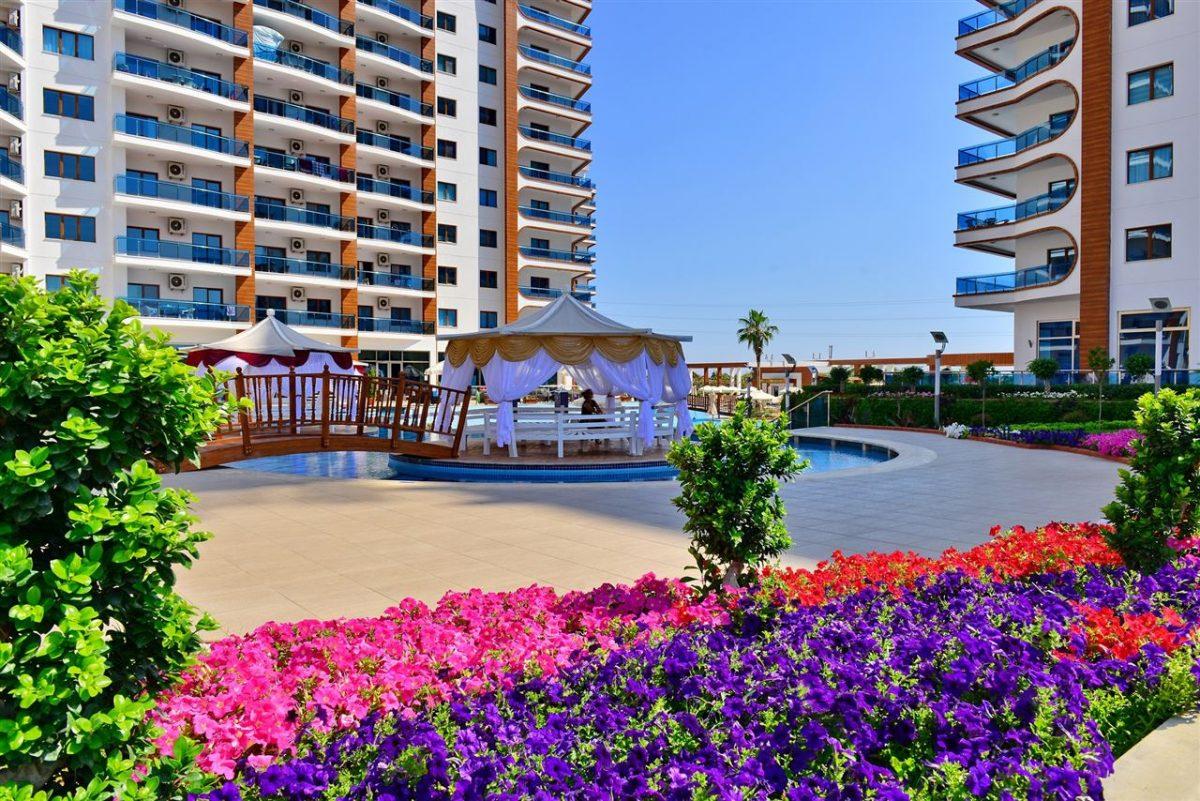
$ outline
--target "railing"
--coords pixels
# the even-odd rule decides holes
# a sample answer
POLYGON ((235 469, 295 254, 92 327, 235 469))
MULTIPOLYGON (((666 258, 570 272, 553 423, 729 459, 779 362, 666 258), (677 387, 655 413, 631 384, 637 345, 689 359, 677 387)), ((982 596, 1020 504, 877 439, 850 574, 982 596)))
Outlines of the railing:
POLYGON ((433 193, 408 185, 387 181, 379 180, 360 174, 357 178, 357 187, 360 191, 384 195, 426 204, 431 204, 435 201, 433 193))
MULTIPOLYGON (((567 290, 552 288, 525 286, 520 286, 519 290, 521 295, 531 299, 556 299, 567 293, 567 290)), ((585 302, 591 302, 592 298, 596 291, 594 287, 587 287, 570 290, 570 294, 578 300, 585 302)))
POLYGON ((429 30, 433 29, 433 19, 416 11, 391 0, 359 0, 360 4, 372 7, 406 20, 429 30))
POLYGON ((248 36, 246 32, 197 15, 180 8, 169 6, 155 0, 113 0, 113 6, 115 10, 182 28, 240 47, 245 47, 248 42, 248 36))
POLYGON ((344 329, 356 329, 356 315, 333 312, 320 312, 304 310, 277 309, 271 310, 259 307, 256 311, 257 320, 268 316, 269 310, 277 320, 288 325, 298 325, 344 329))
POLYGON ((414 142, 390 135, 359 129, 357 133, 357 140, 359 144, 376 147, 420 159, 430 161, 434 160, 434 152, 433 148, 423 146, 414 142))
POLYGON ((5 45, 19 55, 22 55, 22 41, 19 31, 0 22, 0 43, 5 45))
POLYGON ((1074 184, 1068 190, 1050 192, 1010 205, 958 214, 957 231, 963 231, 1013 223, 1030 217, 1055 211, 1063 206, 1073 196, 1074 184))
POLYGON ((526 126, 519 126, 520 133, 529 138, 548 142, 586 151, 591 151, 592 145, 590 141, 553 132, 533 128, 526 126))
POLYGON ((813 396, 794 405, 790 411, 790 424, 792 428, 808 428, 816 426, 829 426, 831 422, 831 407, 832 391, 822 391, 813 396))
POLYGON ((355 178, 355 171, 306 156, 291 156, 256 147, 254 154, 254 161, 256 165, 281 170, 311 175, 344 183, 352 183, 355 178))
POLYGON ((433 109, 432 105, 402 94, 359 83, 356 87, 356 92, 359 97, 383 103, 427 117, 433 117, 433 109))
POLYGON ((255 270, 269 273, 296 275, 337 280, 355 281, 356 267, 331 263, 256 254, 255 259, 255 270))
POLYGON ((120 299, 134 307, 140 317, 162 318, 224 322, 248 322, 250 318, 250 308, 244 305, 202 302, 156 298, 137 298, 124 297, 120 299))
POLYGON ((249 146, 247 142, 180 125, 118 114, 114 118, 114 131, 140 137, 175 143, 237 157, 246 157, 249 152, 249 146))
POLYGON ((246 212, 249 208, 249 200, 247 196, 224 192, 172 182, 127 175, 117 175, 114 180, 115 191, 120 194, 161 199, 175 201, 234 212, 246 212))
POLYGON ((594 220, 591 216, 524 206, 520 206, 519 210, 523 216, 581 226, 589 226, 594 225, 594 220))
POLYGON ((535 8, 525 5, 518 5, 522 15, 533 20, 549 24, 564 30, 584 36, 591 37, 591 27, 557 17, 535 8))
POLYGON ((353 231, 355 222, 354 218, 331 213, 277 203, 273 203, 256 200, 254 209, 255 217, 275 221, 300 224, 330 229, 345 232, 353 231))
POLYGON ((1009 2, 1000 4, 993 8, 959 20, 958 35, 961 36, 975 32, 1014 18, 1028 8, 1041 0, 1013 0, 1009 2))
POLYGON ((357 226, 357 233, 359 237, 385 241, 428 248, 434 247, 433 237, 416 231, 379 226, 360 222, 357 226))
POLYGON ((744 393, 735 394, 731 393, 713 394, 698 392, 688 393, 687 400, 689 409, 700 411, 709 411, 715 408, 718 416, 733 414, 738 403, 744 399, 744 393))
POLYGON ((175 242, 118 236, 115 241, 115 253, 123 255, 145 258, 176 260, 196 263, 238 267, 249 267, 249 251, 175 242))
POLYGON ((591 68, 589 64, 575 61, 550 53, 532 48, 526 45, 519 45, 518 48, 522 55, 528 58, 585 75, 591 75, 591 68))
POLYGON ((0 109, 20 119, 23 117, 22 104, 20 97, 10 92, 6 87, 0 85, 0 109))
POLYGON ((433 323, 419 320, 404 320, 388 318, 358 317, 358 330, 364 332, 422 335, 431 335, 435 332, 433 323))
POLYGON ((254 109, 261 112, 294 120, 346 134, 353 134, 355 130, 355 125, 353 120, 343 118, 324 112, 317 111, 284 101, 256 94, 254 98, 254 109))
POLYGON ((302 19, 323 28, 345 36, 352 35, 354 26, 352 21, 344 20, 315 8, 292 0, 254 0, 255 5, 302 19))
POLYGON ((590 190, 594 185, 591 179, 585 176, 577 176, 569 174, 539 169, 526 166, 519 166, 519 172, 529 178, 576 186, 590 190))
POLYGON ((1069 40, 1060 44, 1052 46, 1046 50, 1032 57, 1017 67, 976 80, 961 84, 959 88, 959 101, 969 100, 1014 86, 1056 65, 1071 52, 1074 40, 1069 40))
POLYGON ((434 280, 419 276, 369 271, 359 271, 358 276, 358 282, 363 285, 410 289, 429 292, 435 291, 434 280))
POLYGON ((0 221, 0 241, 11 246, 23 249, 25 245, 25 235, 22 228, 7 222, 0 221))
POLYGON ((347 86, 353 84, 354 80, 353 72, 338 67, 332 64, 306 56, 277 49, 255 48, 255 59, 276 64, 298 70, 332 82, 347 86))
POLYGON ((182 86, 235 101, 244 102, 248 99, 248 90, 246 86, 217 78, 185 68, 122 52, 117 52, 114 57, 114 68, 120 72, 182 86))
POLYGON ((0 176, 4 177, 19 183, 23 183, 23 167, 21 163, 12 159, 6 154, 0 154, 0 176))
POLYGON ((396 62, 409 66, 422 72, 433 73, 433 63, 417 55, 359 34, 356 38, 357 49, 370 52, 396 62))
POLYGON ((588 251, 569 251, 523 246, 519 248, 519 252, 525 257, 569 262, 590 265, 595 261, 596 254, 588 251))
POLYGON ((1074 260, 1065 260, 1035 267, 1025 268, 1010 272, 956 278, 956 295, 971 295, 1004 292, 1044 285, 1058 281, 1069 275, 1074 266, 1074 260))
POLYGON ((591 113, 591 106, 590 102, 574 99, 567 96, 552 93, 526 86, 519 86, 520 93, 527 98, 557 105, 587 113, 591 113))
POLYGON ((958 166, 964 166, 1013 155, 1054 138, 1061 134, 1069 125, 1073 117, 1072 115, 1059 124, 1044 123, 1033 127, 1017 135, 1012 137, 959 150, 958 166))

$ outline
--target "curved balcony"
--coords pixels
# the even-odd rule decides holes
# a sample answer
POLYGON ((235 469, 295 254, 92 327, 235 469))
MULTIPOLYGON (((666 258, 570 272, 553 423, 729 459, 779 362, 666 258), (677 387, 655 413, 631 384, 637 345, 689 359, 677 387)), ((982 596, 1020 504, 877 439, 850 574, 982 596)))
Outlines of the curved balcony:
POLYGON ((187 11, 181 8, 167 5, 156 0, 113 0, 114 10, 146 19, 160 22, 211 38, 238 47, 246 47, 248 43, 248 36, 246 32, 187 11))
MULTIPOLYGON (((303 310, 281 309, 272 310, 276 319, 285 324, 289 325, 344 329, 353 329, 357 327, 355 315, 332 312, 319 312, 303 310)), ((261 319, 267 316, 268 309, 258 308, 257 317, 261 319)))
POLYGON ((530 6, 521 4, 518 7, 522 15, 528 19, 546 24, 583 37, 591 37, 591 30, 589 26, 558 17, 530 6))
POLYGON ((997 293, 1042 286, 1060 281, 1066 278, 1074 267, 1074 259, 1034 267, 1024 268, 1017 271, 956 278, 956 295, 973 295, 997 293))
POLYGON ((406 95, 380 88, 358 83, 356 87, 357 97, 382 103, 424 117, 433 118, 433 106, 406 95))
POLYGON ((355 130, 355 124, 353 120, 342 118, 328 113, 316 111, 284 101, 260 95, 254 95, 254 107, 256 111, 297 121, 303 123, 327 129, 342 134, 353 134, 355 130))
POLYGON ((519 210, 522 215, 529 218, 537 219, 577 226, 595 226, 594 218, 588 215, 584 215, 525 206, 520 206, 519 210))
POLYGON ((357 132, 357 142, 362 145, 384 149, 402 155, 425 161, 434 161, 434 149, 409 140, 385 134, 381 134, 366 130, 360 129, 357 132))
POLYGON ((393 228, 359 222, 357 226, 357 233, 359 237, 379 241, 424 248, 434 248, 433 236, 424 234, 417 231, 393 228))
POLYGON ((521 95, 529 99, 559 106, 584 113, 591 113, 591 106, 590 102, 574 99, 569 97, 548 92, 522 85, 519 89, 521 95))
MULTIPOLYGON (((519 291, 522 296, 533 300, 554 300, 566 294, 569 290, 527 286, 520 286, 519 291)), ((585 287, 570 290, 570 295, 583 302, 591 302, 596 291, 595 287, 585 287)))
POLYGON ((1037 4, 1041 0, 1010 0, 1010 2, 1001 3, 985 11, 960 19, 958 27, 958 36, 962 36, 980 31, 1014 18, 1033 5, 1037 4))
POLYGON ((255 259, 255 271, 260 272, 314 278, 345 281, 355 281, 356 268, 339 264, 256 254, 255 259))
POLYGON ((338 67, 332 64, 305 56, 277 49, 255 48, 255 59, 297 70, 331 82, 348 87, 354 83, 354 76, 353 72, 338 67))
POLYGON ((256 218, 277 222, 311 226, 341 232, 353 232, 355 223, 354 218, 326 212, 311 210, 305 208, 256 200, 254 212, 256 218))
POLYGON ((589 251, 580 251, 560 250, 523 246, 519 248, 520 254, 528 258, 557 261, 585 266, 589 266, 593 264, 596 258, 596 254, 589 251))
POLYGON ((0 221, 0 242, 23 250, 25 246, 25 236, 23 228, 7 222, 0 221))
POLYGON ((526 126, 518 126, 520 133, 528 138, 591 153, 592 145, 589 140, 548 131, 533 128, 526 126))
POLYGON ((222 304, 180 300, 123 297, 119 299, 132 306, 140 317, 153 318, 165 318, 182 320, 212 322, 250 322, 250 306, 235 304, 222 304))
POLYGON ((8 179, 19 184, 24 184, 24 171, 21 162, 14 160, 5 153, 0 153, 0 177, 8 179))
POLYGON ((139 258, 185 262, 199 264, 243 268, 250 267, 249 251, 196 245, 187 243, 118 236, 115 240, 115 254, 139 258))
POLYGON ((114 116, 114 132, 203 150, 218 154, 241 158, 247 157, 249 153, 249 146, 247 142, 210 133, 195 128, 120 114, 114 116))
POLYGON ((341 183, 352 183, 355 178, 355 171, 305 156, 291 156, 256 147, 254 153, 254 165, 290 172, 308 175, 318 178, 331 180, 341 183))
POLYGON ((254 0, 254 5, 291 16, 303 20, 316 26, 343 36, 349 36, 353 35, 354 25, 352 21, 342 20, 335 16, 294 0, 254 0))
POLYGON ((117 175, 114 180, 114 189, 117 194, 179 202, 201 207, 244 214, 249 208, 249 200, 247 196, 196 187, 181 183, 151 179, 128 175, 117 175))
POLYGON ((561 56, 535 49, 526 45, 519 45, 518 50, 526 58, 583 75, 591 76, 591 68, 589 64, 572 60, 561 56))
POLYGON ((956 231, 960 232, 1011 224, 1032 217, 1056 211, 1067 203, 1074 194, 1074 182, 1068 190, 1045 193, 1014 204, 958 214, 956 231))
POLYGON ((425 191, 417 187, 380 180, 363 175, 357 175, 357 187, 359 191, 383 195, 402 200, 406 200, 416 203, 430 205, 434 204, 434 196, 432 192, 425 191))
POLYGON ((7 47, 19 56, 23 53, 22 39, 18 30, 11 28, 6 25, 0 24, 0 44, 7 47))
POLYGON ((357 48, 362 51, 371 53, 406 66, 423 73, 433 74, 433 62, 423 58, 418 55, 375 40, 365 36, 359 35, 356 39, 357 48))
POLYGON ((959 88, 959 102, 970 100, 1016 86, 1033 77, 1055 66, 1072 51, 1074 40, 1070 39, 1060 44, 1052 46, 1028 59, 1019 66, 972 81, 961 84, 959 88))
POLYGON ((424 29, 432 31, 434 26, 434 19, 391 0, 358 0, 359 4, 377 9, 424 29))
POLYGON ((1065 131, 1073 120, 1073 114, 1063 121, 1054 124, 1046 123, 1033 127, 1015 136, 959 150, 958 166, 962 167, 1010 156, 1055 138, 1065 131))
POLYGON ((585 189, 594 189, 594 182, 587 176, 579 176, 558 172, 539 169, 527 166, 519 166, 519 171, 521 175, 532 179, 568 185, 585 189))
POLYGON ((236 102, 246 102, 248 98, 248 90, 246 86, 214 77, 203 73, 151 59, 122 52, 114 54, 114 69, 119 72, 199 91, 236 102))
POLYGON ((23 112, 22 103, 20 97, 10 92, 6 87, 0 86, 0 110, 8 113, 19 120, 23 118, 23 112))
POLYGON ((419 320, 403 320, 380 317, 358 317, 358 331, 363 332, 420 335, 431 335, 435 332, 433 323, 419 320))
POLYGON ((434 280, 418 276, 370 271, 359 271, 358 276, 359 285, 384 288, 406 289, 424 292, 435 292, 434 280))

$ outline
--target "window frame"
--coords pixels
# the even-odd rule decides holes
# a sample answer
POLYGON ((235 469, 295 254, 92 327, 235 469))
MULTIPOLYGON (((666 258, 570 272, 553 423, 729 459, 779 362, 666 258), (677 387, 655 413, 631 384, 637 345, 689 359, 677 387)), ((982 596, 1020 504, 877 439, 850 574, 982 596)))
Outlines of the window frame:
POLYGON ((439 327, 454 328, 458 328, 458 312, 457 308, 443 307, 438 307, 437 312, 437 323, 439 327))
POLYGON ((1173 168, 1173 143, 1169 142, 1160 144, 1132 149, 1127 151, 1126 168, 1126 185, 1134 185, 1169 179, 1174 177, 1173 168), (1131 171, 1132 167, 1131 160, 1135 154, 1146 154, 1149 158, 1147 166, 1147 175, 1145 179, 1136 181, 1132 179, 1131 171), (1155 169, 1156 161, 1155 157, 1158 151, 1166 148, 1170 153, 1169 171, 1164 175, 1155 175, 1155 169))
POLYGON ((441 181, 436 181, 436 200, 444 202, 457 202, 457 184, 451 182, 441 181))
POLYGON ((497 109, 480 105, 479 108, 479 124, 490 126, 498 126, 498 114, 497 109))
POLYGON ((440 53, 435 57, 436 71, 448 75, 457 75, 457 60, 455 57, 440 53))
POLYGON ((481 187, 479 189, 479 206, 487 208, 498 208, 498 190, 481 187), (488 200, 493 202, 484 202, 488 200))
POLYGON ((1125 229, 1125 264, 1135 264, 1150 261, 1161 261, 1173 258, 1173 223, 1159 223, 1133 227, 1125 229), (1139 259, 1130 259, 1130 233, 1144 231, 1147 244, 1145 249, 1146 257, 1139 259), (1166 229, 1168 236, 1166 241, 1168 250, 1166 255, 1154 255, 1153 241, 1153 234, 1156 229, 1166 229))
POLYGON ((70 153, 46 149, 44 153, 43 161, 44 177, 48 177, 94 183, 96 179, 95 164, 95 157, 82 154, 70 153), (74 174, 65 174, 64 167, 73 161, 75 165, 74 174), (54 157, 58 171, 53 173, 49 171, 50 157, 54 157), (85 164, 90 164, 90 177, 87 177, 83 168, 85 164))
POLYGON ((445 223, 438 223, 436 231, 437 242, 449 244, 458 244, 458 239, 457 235, 459 226, 445 223))
POLYGON ((44 215, 44 222, 45 238, 57 241, 83 242, 96 243, 96 218, 88 215, 78 215, 46 211, 44 215), (73 222, 78 236, 66 236, 70 231, 70 222, 73 222), (57 220, 58 224, 52 233, 51 222, 52 218, 57 220), (90 233, 90 237, 86 235, 90 233))
POLYGON ((1156 6, 1158 0, 1147 0, 1148 4, 1148 16, 1138 21, 1134 21, 1134 0, 1130 0, 1127 4, 1127 27, 1132 27, 1164 19, 1175 14, 1175 0, 1164 0, 1169 6, 1169 10, 1164 14, 1158 15, 1156 6))
POLYGON ((438 157, 457 160, 457 140, 437 139, 436 144, 435 152, 438 157))
POLYGON ((43 25, 42 40, 43 53, 53 54, 64 57, 76 58, 87 61, 95 61, 95 37, 90 34, 49 25, 43 25), (47 32, 54 32, 57 48, 53 49, 47 47, 47 32), (86 55, 79 55, 79 42, 87 42, 90 53, 86 55), (64 43, 69 40, 74 40, 73 52, 67 52, 63 49, 64 43))
POLYGON ((484 166, 494 167, 498 167, 498 150, 481 146, 479 149, 479 163, 484 166))
POLYGON ((443 286, 458 286, 458 268, 454 266, 437 265, 437 284, 443 286))
POLYGON ((498 29, 484 23, 478 23, 478 33, 479 41, 494 45, 498 43, 498 29))
POLYGON ((95 122, 95 96, 78 93, 52 87, 43 87, 43 114, 66 119, 77 119, 91 122, 95 122), (75 114, 67 113, 66 103, 63 101, 69 98, 73 102, 75 114), (58 99, 53 111, 48 101, 51 97, 58 99), (88 116, 83 116, 79 113, 84 105, 87 106, 88 116), (87 104, 80 103, 80 99, 87 99, 87 104))
POLYGON ((499 289, 499 270, 481 269, 479 271, 479 287, 482 288, 499 289), (489 275, 491 283, 484 283, 484 277, 485 274, 489 275))
POLYGON ((479 312, 479 329, 486 330, 495 329, 499 327, 499 316, 497 311, 480 309, 479 312), (485 324, 485 315, 488 315, 487 322, 485 324))
POLYGON ((457 118, 457 99, 441 96, 436 96, 436 114, 452 118, 457 118))
POLYGON ((1126 94, 1127 106, 1138 105, 1174 96, 1174 61, 1159 64, 1127 72, 1127 90, 1126 94), (1149 80, 1149 93, 1145 100, 1132 100, 1133 80, 1134 76, 1147 73, 1149 80), (1155 95, 1155 88, 1157 84, 1156 76, 1159 70, 1169 69, 1171 73, 1171 90, 1169 94, 1155 95))
POLYGON ((499 239, 497 230, 480 228, 479 231, 479 246, 489 248, 497 248, 499 239), (490 242, 486 241, 490 239, 490 242))
POLYGON ((498 85, 498 69, 484 64, 478 64, 478 78, 480 83, 494 86, 498 85))

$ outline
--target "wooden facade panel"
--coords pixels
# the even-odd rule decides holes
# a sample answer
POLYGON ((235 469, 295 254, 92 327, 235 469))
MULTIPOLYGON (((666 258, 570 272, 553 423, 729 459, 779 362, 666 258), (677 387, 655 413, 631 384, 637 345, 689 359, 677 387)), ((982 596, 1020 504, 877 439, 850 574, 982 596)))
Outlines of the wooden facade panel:
POLYGON ((517 131, 518 117, 517 103, 518 89, 517 62, 517 9, 515 0, 507 0, 504 4, 504 27, 503 36, 504 58, 504 107, 503 111, 504 131, 504 251, 504 323, 516 321, 518 314, 518 283, 519 279, 518 260, 518 169, 517 131))
POLYGON ((1081 146, 1080 189, 1081 214, 1079 252, 1080 285, 1079 318, 1080 349, 1085 358, 1088 351, 1096 347, 1109 348, 1110 323, 1111 219, 1112 145, 1112 65, 1113 3, 1109 0, 1086 0, 1083 9, 1082 32, 1081 146))

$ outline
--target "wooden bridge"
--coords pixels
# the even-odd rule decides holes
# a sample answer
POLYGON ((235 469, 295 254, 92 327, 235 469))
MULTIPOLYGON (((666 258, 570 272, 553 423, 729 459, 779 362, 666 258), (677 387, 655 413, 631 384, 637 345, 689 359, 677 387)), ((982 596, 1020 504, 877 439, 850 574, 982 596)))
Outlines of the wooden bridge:
POLYGON ((375 451, 438 458, 456 458, 466 422, 470 393, 413 380, 356 375, 294 373, 243 375, 241 369, 223 385, 222 396, 240 401, 240 409, 200 451, 200 469, 252 458, 324 451, 375 451))

